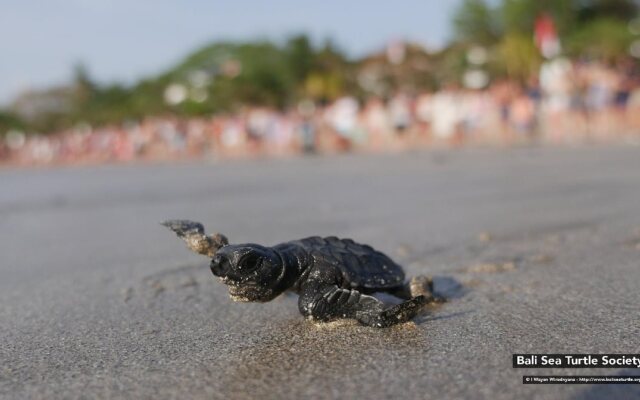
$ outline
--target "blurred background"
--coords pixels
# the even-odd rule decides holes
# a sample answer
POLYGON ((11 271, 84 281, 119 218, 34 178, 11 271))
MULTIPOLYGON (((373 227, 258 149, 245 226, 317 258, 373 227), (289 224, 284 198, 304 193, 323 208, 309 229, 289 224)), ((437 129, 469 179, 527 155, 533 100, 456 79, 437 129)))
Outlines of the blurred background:
POLYGON ((225 3, 196 1, 174 2, 86 0, 54 1, 38 5, 33 1, 10 1, 0 18, 0 163, 13 165, 106 163, 154 160, 197 159, 292 155, 301 153, 396 152, 410 149, 484 145, 507 146, 539 143, 559 145, 582 143, 640 143, 640 21, 637 0, 462 0, 442 2, 395 1, 388 4, 331 1, 305 5, 283 0, 261 4, 248 1, 225 3))

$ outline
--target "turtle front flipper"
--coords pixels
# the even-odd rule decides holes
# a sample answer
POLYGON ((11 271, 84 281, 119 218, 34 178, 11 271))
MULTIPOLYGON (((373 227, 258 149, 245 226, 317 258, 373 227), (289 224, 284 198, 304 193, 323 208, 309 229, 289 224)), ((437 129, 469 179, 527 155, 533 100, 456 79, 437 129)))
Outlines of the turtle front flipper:
POLYGON ((300 312, 306 317, 314 320, 327 321, 343 318, 355 319, 363 325, 381 328, 408 321, 416 315, 428 300, 422 295, 386 309, 384 303, 374 297, 363 294, 355 290, 340 288, 336 285, 329 285, 312 281, 306 283, 301 289, 299 305, 300 312))
POLYGON ((188 248, 195 252, 212 258, 221 247, 225 246, 229 243, 227 237, 219 233, 207 236, 204 229, 203 225, 197 222, 186 220, 166 220, 160 224, 170 229, 187 244, 188 248))

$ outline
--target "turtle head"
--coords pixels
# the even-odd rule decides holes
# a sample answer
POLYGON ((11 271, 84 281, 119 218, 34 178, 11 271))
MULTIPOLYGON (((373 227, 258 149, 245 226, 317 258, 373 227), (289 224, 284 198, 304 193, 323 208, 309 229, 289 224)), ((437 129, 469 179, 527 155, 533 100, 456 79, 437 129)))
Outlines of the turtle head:
POLYGON ((273 249, 255 244, 242 244, 238 245, 227 245, 218 250, 211 262, 211 269, 214 275, 220 278, 222 282, 228 285, 231 298, 236 301, 266 302, 274 298, 284 291, 282 283, 285 273, 285 266, 279 254, 273 249))

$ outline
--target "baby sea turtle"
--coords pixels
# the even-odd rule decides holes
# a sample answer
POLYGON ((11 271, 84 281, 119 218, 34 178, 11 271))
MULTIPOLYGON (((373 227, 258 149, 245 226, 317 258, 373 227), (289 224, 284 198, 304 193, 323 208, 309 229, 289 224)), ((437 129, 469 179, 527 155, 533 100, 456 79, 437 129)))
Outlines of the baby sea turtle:
POLYGON ((324 322, 343 318, 356 319, 360 324, 376 327, 386 327, 407 321, 414 317, 425 304, 442 300, 432 295, 432 280, 424 276, 415 277, 407 283, 402 268, 387 256, 367 245, 360 244, 348 239, 312 237, 286 242, 269 248, 256 244, 230 244, 225 236, 220 234, 206 235, 202 224, 186 220, 171 220, 161 223, 182 238, 191 250, 211 258, 212 273, 228 286, 231 298, 236 301, 267 302, 289 289, 299 294, 299 311, 307 318, 324 322), (388 307, 381 301, 370 295, 375 292, 385 292, 404 299, 402 303, 388 307))

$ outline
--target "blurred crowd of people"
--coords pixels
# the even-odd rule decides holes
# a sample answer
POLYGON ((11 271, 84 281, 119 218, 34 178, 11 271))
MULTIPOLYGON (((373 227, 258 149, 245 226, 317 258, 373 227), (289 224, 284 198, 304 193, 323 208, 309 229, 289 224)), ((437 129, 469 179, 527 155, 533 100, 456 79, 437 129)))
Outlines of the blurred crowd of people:
POLYGON ((614 67, 598 62, 578 62, 560 58, 543 64, 539 75, 524 84, 508 80, 495 81, 485 89, 470 89, 451 84, 433 93, 400 92, 386 98, 372 97, 360 102, 352 97, 343 97, 328 104, 319 104, 306 100, 286 112, 258 107, 248 107, 236 114, 216 115, 204 118, 149 117, 141 121, 124 123, 119 126, 92 127, 83 123, 70 130, 44 135, 29 135, 15 130, 7 133, 0 145, 0 162, 20 165, 122 162, 140 160, 167 160, 215 157, 248 157, 264 155, 289 155, 299 153, 324 153, 354 151, 398 151, 415 148, 477 144, 509 145, 534 142, 558 144, 585 142, 605 142, 640 139, 640 85, 633 64, 620 64, 614 67))

